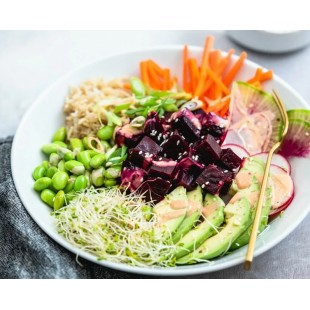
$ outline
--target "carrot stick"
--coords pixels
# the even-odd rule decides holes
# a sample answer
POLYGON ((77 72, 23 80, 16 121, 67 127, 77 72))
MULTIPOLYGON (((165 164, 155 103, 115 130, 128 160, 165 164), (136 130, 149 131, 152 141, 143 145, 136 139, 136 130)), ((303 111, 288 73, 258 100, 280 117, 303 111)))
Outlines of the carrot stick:
POLYGON ((219 67, 220 62, 221 64, 221 52, 219 50, 216 50, 211 52, 210 53, 209 59, 210 67, 213 71, 216 71, 219 67))
POLYGON ((257 69, 253 77, 246 82, 251 84, 254 83, 258 81, 260 81, 260 79, 262 75, 262 68, 257 68, 257 69))
POLYGON ((185 91, 188 91, 188 85, 187 72, 188 56, 188 47, 189 46, 185 45, 183 51, 183 87, 185 91))
POLYGON ((231 57, 234 53, 235 52, 234 49, 230 49, 227 54, 225 58, 224 58, 220 67, 218 71, 219 75, 223 74, 223 73, 227 67, 230 62, 231 58, 231 57))
POLYGON ((168 69, 164 69, 163 76, 163 90, 169 90, 170 88, 170 70, 168 69))
POLYGON ((190 75, 191 85, 192 90, 194 90, 196 89, 199 77, 199 70, 197 62, 195 58, 190 58, 188 61, 189 71, 190 75))
POLYGON ((241 67, 244 62, 245 58, 247 57, 247 53, 246 52, 242 52, 239 58, 230 70, 226 75, 223 80, 223 83, 227 86, 229 86, 231 84, 241 67))
POLYGON ((206 68, 207 73, 214 82, 218 85, 221 90, 222 91, 223 91, 225 95, 227 95, 231 92, 230 91, 227 87, 215 73, 210 68, 206 68))
POLYGON ((163 74, 163 69, 157 64, 152 60, 149 60, 147 61, 149 70, 153 70, 156 74, 161 75, 163 74))
POLYGON ((269 70, 265 72, 261 75, 260 82, 263 82, 269 80, 273 78, 273 71, 271 70, 269 70))
POLYGON ((140 65, 140 72, 141 78, 144 84, 149 85, 149 81, 147 69, 147 63, 145 62, 141 62, 140 65))

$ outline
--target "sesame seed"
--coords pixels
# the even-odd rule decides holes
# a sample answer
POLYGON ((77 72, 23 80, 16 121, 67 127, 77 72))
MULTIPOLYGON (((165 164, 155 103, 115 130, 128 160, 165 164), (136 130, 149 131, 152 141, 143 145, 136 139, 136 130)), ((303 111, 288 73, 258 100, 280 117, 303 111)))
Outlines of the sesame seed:
POLYGON ((201 139, 204 139, 205 138, 204 134, 202 137, 201 135, 201 139))
POLYGON ((204 188, 205 188, 205 184, 202 184, 201 187, 204 188))
POLYGON ((179 145, 180 144, 180 140, 179 139, 176 143, 176 145, 179 145))
POLYGON ((227 173, 228 171, 229 170, 224 170, 224 173, 227 173))
POLYGON ((167 155, 166 153, 163 154, 165 158, 167 155))
POLYGON ((309 132, 306 132, 305 135, 308 136, 309 136, 309 132))
POLYGON ((140 182, 143 182, 143 178, 142 179, 141 177, 140 182))
POLYGON ((194 144, 192 143, 190 143, 189 146, 190 147, 194 144))
POLYGON ((137 154, 141 155, 142 153, 142 151, 138 151, 140 152, 137 154))
POLYGON ((179 119, 175 119, 175 123, 179 121, 179 119))
POLYGON ((206 184, 207 185, 211 182, 208 181, 204 183, 206 184))
POLYGON ((159 157, 159 160, 162 160, 162 157, 159 157))

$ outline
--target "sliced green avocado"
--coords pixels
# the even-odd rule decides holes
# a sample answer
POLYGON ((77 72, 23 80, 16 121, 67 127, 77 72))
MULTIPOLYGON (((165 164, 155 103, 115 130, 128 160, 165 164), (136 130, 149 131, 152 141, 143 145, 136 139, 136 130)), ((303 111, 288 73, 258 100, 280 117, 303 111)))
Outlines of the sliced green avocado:
POLYGON ((219 233, 208 239, 197 249, 189 254, 176 260, 176 264, 183 264, 194 263, 200 260, 206 260, 211 259, 225 253, 229 249, 231 244, 244 232, 247 227, 251 214, 251 206, 248 200, 244 197, 234 203, 230 203, 224 208, 225 220, 226 224, 219 233))
POLYGON ((188 232, 177 244, 177 249, 175 255, 177 259, 191 252, 197 248, 205 241, 210 237, 216 233, 218 227, 223 223, 224 219, 224 207, 225 205, 222 199, 218 196, 210 194, 205 195, 204 210, 207 210, 209 214, 204 219, 200 224, 188 232))
POLYGON ((198 187, 194 190, 187 193, 187 197, 189 205, 189 212, 191 207, 195 208, 197 210, 192 213, 188 212, 187 211, 186 217, 177 230, 173 236, 173 242, 176 243, 186 234, 190 231, 192 227, 196 224, 199 219, 201 215, 201 212, 203 200, 202 191, 200 186, 196 186, 198 187))
POLYGON ((181 186, 175 189, 153 208, 154 213, 158 216, 160 225, 167 227, 171 235, 175 234, 174 233, 183 221, 186 215, 187 210, 188 206, 188 202, 185 188, 181 186), (184 202, 185 207, 181 209, 177 210, 170 205, 175 201, 184 202), (176 217, 175 215, 179 213, 176 217))

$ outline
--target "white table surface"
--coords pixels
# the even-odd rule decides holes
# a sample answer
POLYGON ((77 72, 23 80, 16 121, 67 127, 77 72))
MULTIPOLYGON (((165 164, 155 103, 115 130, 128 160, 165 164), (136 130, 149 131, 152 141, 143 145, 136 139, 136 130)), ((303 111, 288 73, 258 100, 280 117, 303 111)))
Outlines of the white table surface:
MULTIPOLYGON (((127 31, 38 31, 0 31, 0 139, 14 134, 25 111, 42 91, 58 78, 81 65, 86 64, 111 53, 166 44, 183 44, 202 45, 207 34, 214 34, 216 41, 216 47, 226 51, 233 46, 238 54, 244 49, 230 40, 224 32, 206 31, 141 31, 137 32, 127 31)), ((194 278, 310 278, 310 215, 309 215, 294 232, 274 248, 256 258, 251 272, 245 272, 241 265, 222 271, 198 276, 194 278)), ((279 55, 268 55, 247 50, 249 59, 273 70, 293 87, 310 103, 310 46, 297 52, 279 55)))

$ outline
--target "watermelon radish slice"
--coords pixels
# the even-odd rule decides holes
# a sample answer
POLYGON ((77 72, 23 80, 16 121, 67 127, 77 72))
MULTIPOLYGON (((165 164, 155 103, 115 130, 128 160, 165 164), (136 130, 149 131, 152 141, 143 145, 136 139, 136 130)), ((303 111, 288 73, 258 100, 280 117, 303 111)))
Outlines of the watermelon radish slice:
POLYGON ((230 148, 233 152, 241 158, 249 157, 250 155, 244 148, 239 145, 235 144, 224 144, 226 145, 222 145, 221 148, 224 149, 230 148))
POLYGON ((241 145, 248 150, 251 154, 268 151, 281 137, 283 126, 283 122, 281 113, 274 99, 271 95, 244 82, 234 82, 232 89, 230 111, 231 124, 230 129, 236 133, 232 139, 229 135, 232 133, 228 132, 227 143, 234 139, 237 140, 242 140, 241 145))
MULTIPOLYGON (((276 165, 282 168, 290 174, 291 172, 291 168, 290 164, 287 159, 279 154, 274 154, 272 158, 271 163, 272 165, 276 165)), ((264 161, 265 162, 267 161, 268 153, 264 152, 265 153, 261 153, 253 155, 252 157, 260 159, 264 161)))
POLYGON ((288 172, 283 168, 277 165, 273 164, 271 164, 270 167, 270 173, 273 174, 288 174, 288 172))
POLYGON ((302 109, 295 109, 287 111, 287 113, 289 120, 299 120, 310 123, 310 110, 302 109))

